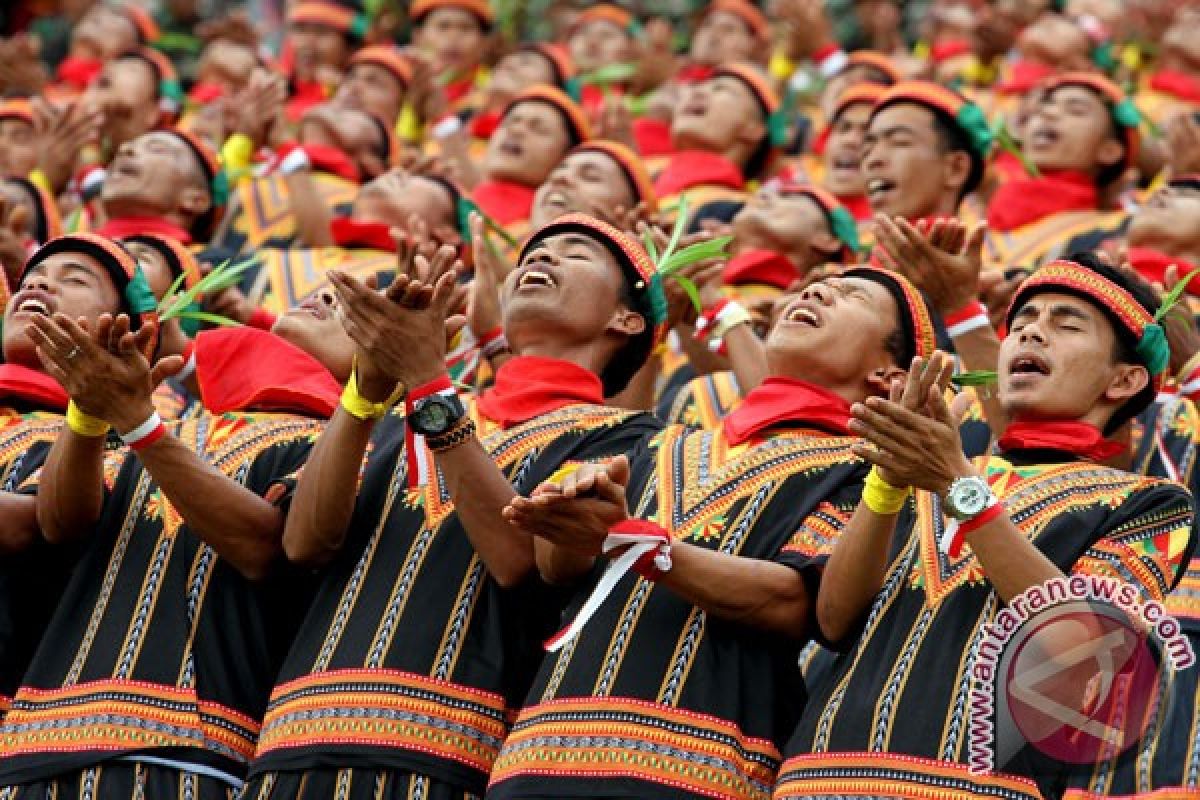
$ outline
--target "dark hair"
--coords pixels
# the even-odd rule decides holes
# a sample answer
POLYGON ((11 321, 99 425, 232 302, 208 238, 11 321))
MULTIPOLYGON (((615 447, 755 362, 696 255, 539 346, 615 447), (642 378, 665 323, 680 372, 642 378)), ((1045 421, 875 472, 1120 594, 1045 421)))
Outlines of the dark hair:
POLYGON ((622 280, 618 300, 619 304, 642 315, 645 322, 645 328, 641 333, 631 336, 627 342, 615 352, 600 373, 605 397, 613 397, 625 389, 636 374, 644 365, 649 357, 652 346, 654 331, 653 323, 645 313, 639 309, 628 280, 622 280))
POLYGON ((966 152, 970 158, 971 167, 967 178, 956 199, 960 203, 981 184, 986 168, 985 160, 974 151, 966 134, 949 114, 943 111, 923 106, 932 112, 934 119, 934 129, 938 139, 939 148, 943 153, 966 152))
MULTIPOLYGON (((1093 252, 1081 252, 1072 255, 1067 259, 1097 274, 1128 292, 1139 305, 1153 316, 1161 300, 1150 285, 1139 277, 1101 261, 1093 252)), ((1129 420, 1151 405, 1155 398, 1154 376, 1151 375, 1147 385, 1132 398, 1114 412, 1104 429, 1106 435, 1113 433, 1129 420)), ((1137 342, 1116 316, 1105 308, 1100 307, 1114 329, 1116 339, 1112 359, 1114 363, 1139 365, 1144 363, 1136 351, 1137 342)))
POLYGON ((884 349, 893 359, 897 366, 906 369, 910 366, 911 356, 908 363, 904 363, 905 356, 909 355, 911 349, 908 343, 908 339, 903 328, 899 326, 890 332, 884 340, 884 349))

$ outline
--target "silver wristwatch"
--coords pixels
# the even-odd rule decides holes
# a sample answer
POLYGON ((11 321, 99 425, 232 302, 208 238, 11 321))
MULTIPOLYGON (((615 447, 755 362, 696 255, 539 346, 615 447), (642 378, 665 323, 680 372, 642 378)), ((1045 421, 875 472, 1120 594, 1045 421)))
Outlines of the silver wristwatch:
POLYGON ((957 478, 949 486, 942 504, 947 515, 961 523, 965 522, 979 515, 998 501, 986 479, 976 474, 957 478))

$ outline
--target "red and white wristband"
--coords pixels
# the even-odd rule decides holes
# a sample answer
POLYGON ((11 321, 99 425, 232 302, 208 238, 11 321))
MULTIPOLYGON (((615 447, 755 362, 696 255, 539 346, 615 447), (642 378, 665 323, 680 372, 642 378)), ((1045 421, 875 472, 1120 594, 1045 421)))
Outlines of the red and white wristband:
POLYGON ((510 352, 510 347, 502 327, 498 326, 484 334, 478 339, 477 346, 481 355, 489 360, 501 354, 510 352))
MULTIPOLYGON (((405 430, 407 473, 407 485, 411 490, 428 484, 430 479, 429 465, 423 454, 426 448, 423 436, 414 432, 406 421, 405 430)), ((416 402, 431 395, 455 396, 457 392, 448 374, 444 374, 409 391, 404 400, 406 418, 413 413, 416 402)))
POLYGON ((723 340, 725 336, 732 328, 750 321, 749 313, 738 303, 727 298, 722 298, 702 311, 695 322, 695 338, 700 339, 707 339, 707 345, 710 351, 721 354, 725 352, 723 340))
POLYGON ((977 300, 972 302, 955 312, 945 315, 943 319, 948 336, 953 339, 990 325, 990 319, 985 306, 977 300))
POLYGON ((612 527, 602 545, 604 555, 623 547, 629 548, 610 563, 574 618, 567 626, 544 643, 544 648, 549 652, 556 652, 578 635, 623 577, 632 569, 648 581, 657 581, 672 568, 671 549, 672 539, 666 528, 647 520, 629 518, 612 527))
POLYGON ((140 451, 149 447, 166 435, 167 430, 158 412, 153 412, 145 421, 133 429, 121 435, 122 441, 133 451, 140 451))
POLYGON ((961 523, 956 520, 950 520, 939 538, 939 548, 951 558, 957 558, 968 535, 1002 515, 1005 511, 1004 504, 996 499, 992 504, 975 516, 961 523))

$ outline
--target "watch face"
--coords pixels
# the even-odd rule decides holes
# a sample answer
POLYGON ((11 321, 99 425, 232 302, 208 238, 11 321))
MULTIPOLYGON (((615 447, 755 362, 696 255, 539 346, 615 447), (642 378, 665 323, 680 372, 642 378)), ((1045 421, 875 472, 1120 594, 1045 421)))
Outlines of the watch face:
POLYGON ((957 514, 965 516, 974 516, 985 509, 990 497, 990 492, 988 486, 983 480, 975 478, 956 481, 949 494, 947 500, 957 514))
POLYGON ((422 422, 428 429, 438 431, 445 430, 448 420, 448 416, 446 408, 441 403, 431 403, 422 410, 422 422))

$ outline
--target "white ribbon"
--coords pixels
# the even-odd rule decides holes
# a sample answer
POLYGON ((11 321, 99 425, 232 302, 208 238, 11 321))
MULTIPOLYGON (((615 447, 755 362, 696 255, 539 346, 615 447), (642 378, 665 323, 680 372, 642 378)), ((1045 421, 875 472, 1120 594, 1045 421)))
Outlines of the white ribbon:
POLYGON ((556 652, 578 635, 613 590, 617 584, 642 556, 655 550, 654 564, 662 572, 668 572, 672 566, 669 542, 661 538, 631 533, 609 533, 602 545, 604 555, 620 547, 629 546, 627 550, 609 564, 596 585, 570 624, 545 642, 544 647, 548 652, 556 652))

